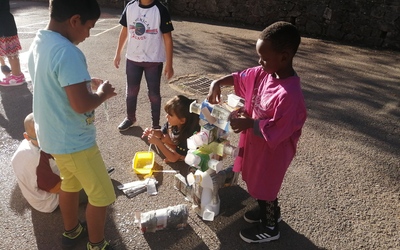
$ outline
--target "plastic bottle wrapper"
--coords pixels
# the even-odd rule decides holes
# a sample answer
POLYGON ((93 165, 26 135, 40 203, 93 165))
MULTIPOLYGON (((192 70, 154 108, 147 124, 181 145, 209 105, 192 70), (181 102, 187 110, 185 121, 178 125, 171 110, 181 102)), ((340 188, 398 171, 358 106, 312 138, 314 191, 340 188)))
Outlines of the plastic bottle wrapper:
POLYGON ((139 212, 135 212, 135 223, 138 223, 140 228, 143 233, 148 232, 156 232, 157 230, 170 229, 182 229, 187 226, 188 215, 189 215, 187 206, 183 204, 178 205, 151 211, 143 213, 139 212))
POLYGON ((130 198, 134 197, 141 193, 145 192, 147 190, 148 195, 156 195, 157 193, 156 184, 158 183, 155 179, 151 178, 146 178, 146 179, 123 184, 122 184, 116 187, 121 190, 130 198))

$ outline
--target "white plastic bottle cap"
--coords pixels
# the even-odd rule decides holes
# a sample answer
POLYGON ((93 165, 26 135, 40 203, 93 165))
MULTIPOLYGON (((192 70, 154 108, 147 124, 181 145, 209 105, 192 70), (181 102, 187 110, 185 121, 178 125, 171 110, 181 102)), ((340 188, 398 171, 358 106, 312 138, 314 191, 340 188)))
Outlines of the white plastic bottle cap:
POLYGON ((196 167, 201 162, 201 158, 199 156, 192 153, 188 153, 185 158, 185 163, 191 166, 195 166, 196 167))
POLYGON ((218 173, 221 169, 222 170, 223 165, 222 162, 214 159, 210 159, 208 162, 208 167, 214 170, 218 173))
POLYGON ((215 214, 214 212, 207 209, 203 212, 203 214, 202 219, 206 221, 213 221, 214 219, 215 214))

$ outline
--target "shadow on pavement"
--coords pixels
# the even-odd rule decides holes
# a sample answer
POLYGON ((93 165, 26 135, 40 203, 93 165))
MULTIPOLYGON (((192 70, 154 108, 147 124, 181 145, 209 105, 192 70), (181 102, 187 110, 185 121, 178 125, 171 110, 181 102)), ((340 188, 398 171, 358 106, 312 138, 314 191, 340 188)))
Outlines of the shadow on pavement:
MULTIPOLYGON (((10 200, 10 206, 13 211, 22 216, 25 212, 25 210, 30 210, 31 214, 33 229, 36 240, 37 248, 39 250, 61 249, 61 235, 63 232, 63 223, 61 213, 59 207, 51 213, 42 213, 32 208, 23 196, 19 187, 15 184, 10 200)), ((105 235, 107 240, 110 240, 115 247, 120 250, 126 250, 127 248, 122 241, 122 237, 118 233, 118 228, 115 223, 114 218, 115 211, 112 205, 108 207, 105 229, 105 235)), ((87 202, 87 198, 86 195, 81 195, 80 198, 79 217, 81 221, 85 220, 85 214, 87 202)), ((117 187, 120 183, 112 179, 113 185, 117 196, 124 195, 117 187)), ((82 240, 74 249, 82 249, 86 248, 86 240, 82 240)))
MULTIPOLYGON (((240 230, 251 227, 251 224, 247 223, 243 218, 243 210, 250 210, 257 206, 255 200, 248 195, 247 191, 238 186, 229 187, 220 189, 221 208, 220 215, 212 222, 204 222, 209 226, 211 230, 217 232, 217 235, 220 240, 221 250, 226 249, 259 249, 264 245, 262 244, 249 244, 244 242, 239 236, 240 230), (227 224, 223 224, 227 221, 222 217, 227 217, 236 218, 227 224), (231 235, 231 237, 226 237, 226 235, 231 235)), ((281 250, 292 249, 305 249, 312 250, 321 249, 313 244, 307 237, 299 233, 289 225, 283 221, 279 223, 281 235, 279 241, 269 242, 266 247, 269 249, 277 249, 281 250)), ((283 220, 285 215, 282 214, 283 220)))
POLYGON ((4 128, 12 139, 23 140, 24 127, 23 122, 25 118, 28 114, 32 112, 32 103, 33 97, 31 92, 28 88, 26 83, 22 84, 24 85, 8 87, 0 86, 0 90, 1 102, 4 109, 5 116, 2 114, 0 114, 0 127, 4 128))
MULTIPOLYGON (((374 51, 353 47, 343 50, 346 46, 328 42, 320 43, 317 47, 305 42, 297 54, 299 64, 298 71, 303 83, 303 90, 309 112, 308 125, 313 129, 332 138, 343 136, 343 131, 351 131, 355 134, 345 140, 354 140, 384 152, 395 155, 400 147, 400 136, 398 122, 400 118, 399 100, 400 94, 400 89, 395 69, 400 62, 398 58, 391 56, 390 51, 374 51), (373 65, 379 65, 380 70, 376 71, 373 65), (352 74, 342 74, 343 70, 352 74), (311 59, 309 54, 314 54, 311 59), (336 58, 341 58, 339 63, 336 58), (318 125, 313 122, 318 120, 318 125)), ((395 181, 399 178, 396 163, 383 165, 378 163, 372 165, 381 166, 376 171, 383 173, 390 179, 395 181)), ((371 163, 375 161, 373 156, 349 147, 347 151, 365 158, 370 158, 371 163)))
MULTIPOLYGON (((209 74, 217 74, 223 72, 227 74, 236 70, 243 69, 243 65, 253 66, 257 64, 257 57, 255 47, 256 40, 252 39, 237 39, 237 37, 221 32, 216 32, 211 35, 216 37, 219 41, 214 47, 209 47, 205 48, 202 41, 197 39, 197 33, 174 34, 174 45, 177 49, 174 52, 174 56, 179 57, 182 61, 193 62, 191 61, 201 62, 197 64, 198 70, 199 71, 207 72, 209 74), (253 54, 247 52, 249 51, 254 51, 253 54), (213 54, 209 52, 213 50, 213 54), (236 59, 240 57, 240 61, 236 59), (247 53, 243 53, 244 50, 247 53), (234 60, 231 58, 237 58, 234 60)), ((204 32, 209 34, 210 36, 211 32, 204 32)))

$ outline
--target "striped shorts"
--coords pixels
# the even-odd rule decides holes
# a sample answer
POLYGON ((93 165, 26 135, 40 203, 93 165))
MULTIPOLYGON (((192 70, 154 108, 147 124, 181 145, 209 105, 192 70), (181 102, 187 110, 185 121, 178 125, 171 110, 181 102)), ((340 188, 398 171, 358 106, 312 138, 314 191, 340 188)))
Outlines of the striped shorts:
POLYGON ((17 56, 18 56, 19 52, 22 48, 19 40, 18 35, 14 35, 16 36, 4 37, 0 37, 0 56, 12 57, 17 56))

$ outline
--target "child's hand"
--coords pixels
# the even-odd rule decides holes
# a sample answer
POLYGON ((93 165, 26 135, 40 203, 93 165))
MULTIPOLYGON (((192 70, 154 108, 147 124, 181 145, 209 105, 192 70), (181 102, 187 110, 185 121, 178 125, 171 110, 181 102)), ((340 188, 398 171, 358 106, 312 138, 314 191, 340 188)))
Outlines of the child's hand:
POLYGON ((150 133, 148 136, 148 142, 151 144, 153 144, 157 146, 158 145, 161 143, 162 143, 160 138, 155 135, 154 133, 150 133))
POLYGON ((231 114, 229 118, 230 122, 230 125, 235 133, 239 133, 244 130, 251 128, 253 128, 254 124, 254 119, 253 119, 246 114, 242 109, 238 109, 240 110, 233 111, 231 114))
POLYGON ((147 136, 152 133, 153 129, 151 128, 146 128, 143 132, 143 133, 141 137, 142 138, 146 137, 147 136))
POLYGON ((104 81, 102 79, 94 77, 92 77, 91 80, 91 88, 94 94, 94 92, 96 92, 100 84, 102 84, 104 81))
POLYGON ((242 116, 246 116, 249 117, 245 114, 245 110, 242 106, 242 108, 237 109, 231 112, 228 118, 228 121, 231 121, 232 119, 236 119, 242 116))
POLYGON ((160 129, 146 128, 143 132, 142 136, 140 137, 143 138, 150 135, 151 134, 152 134, 159 138, 162 138, 162 133, 160 129))
POLYGON ((120 64, 121 58, 120 54, 117 53, 114 58, 113 63, 114 61, 114 66, 118 69, 120 64))
POLYGON ((110 84, 108 80, 105 80, 98 86, 97 91, 96 93, 100 96, 104 95, 105 97, 104 101, 112 97, 117 95, 116 91, 115 93, 115 88, 110 84))
POLYGON ((174 71, 173 67, 166 65, 165 70, 164 68, 164 73, 163 73, 167 80, 170 80, 173 76, 174 75, 174 71))
POLYGON ((209 92, 207 98, 208 102, 212 104, 216 104, 220 102, 221 100, 221 90, 220 85, 218 81, 213 81, 210 86, 209 92))

